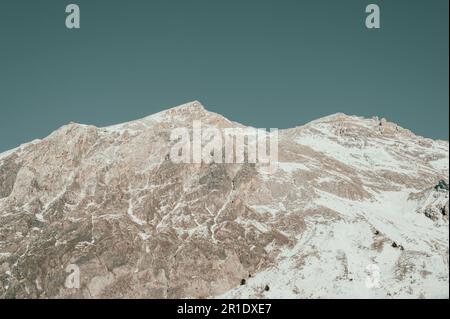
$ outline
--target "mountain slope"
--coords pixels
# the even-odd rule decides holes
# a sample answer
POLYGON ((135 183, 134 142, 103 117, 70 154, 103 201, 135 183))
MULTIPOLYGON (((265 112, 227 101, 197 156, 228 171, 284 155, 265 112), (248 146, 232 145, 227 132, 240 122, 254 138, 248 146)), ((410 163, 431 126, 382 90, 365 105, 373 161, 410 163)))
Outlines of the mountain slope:
POLYGON ((174 164, 168 157, 172 144, 169 140, 171 129, 182 126, 191 127, 193 120, 201 120, 203 125, 222 128, 242 126, 204 109, 199 102, 192 102, 139 120, 104 128, 74 124, 66 125, 45 138, 0 155, 0 296, 4 298, 52 298, 56 297, 89 298, 282 297, 306 298, 325 297, 448 297, 449 280, 448 275, 448 142, 425 139, 382 119, 367 119, 339 114, 320 119, 300 127, 279 131, 279 165, 275 174, 268 174, 257 164, 174 164), (67 266, 73 264, 80 268, 80 289, 66 288, 67 266))

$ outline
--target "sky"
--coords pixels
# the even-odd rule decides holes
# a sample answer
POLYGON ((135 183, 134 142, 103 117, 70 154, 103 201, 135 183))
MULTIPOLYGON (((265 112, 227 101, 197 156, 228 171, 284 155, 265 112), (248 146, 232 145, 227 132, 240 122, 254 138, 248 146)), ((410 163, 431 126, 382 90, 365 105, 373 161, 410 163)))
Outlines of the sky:
POLYGON ((197 99, 208 109, 235 121, 261 128, 286 128, 298 126, 320 117, 340 112, 352 115, 384 117, 425 137, 449 140, 449 86, 448 0, 389 0, 150 0, 113 1, 109 0, 41 0, 0 0, 0 153, 37 138, 43 138, 62 125, 72 122, 102 126, 133 120, 197 99), (367 29, 365 25, 365 8, 370 2, 380 6, 381 29, 367 29), (81 11, 81 29, 67 29, 65 7, 70 3, 78 4, 81 11))

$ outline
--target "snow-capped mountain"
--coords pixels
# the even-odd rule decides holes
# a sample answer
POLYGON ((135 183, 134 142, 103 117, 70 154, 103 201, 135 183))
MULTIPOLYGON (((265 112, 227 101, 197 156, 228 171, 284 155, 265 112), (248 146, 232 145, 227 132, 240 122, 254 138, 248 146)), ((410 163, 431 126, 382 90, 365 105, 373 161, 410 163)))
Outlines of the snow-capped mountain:
POLYGON ((322 118, 299 127, 279 131, 278 169, 271 175, 258 164, 175 164, 167 157, 173 144, 169 139, 171 129, 182 126, 191 127, 194 120, 200 120, 205 127, 245 127, 204 109, 199 102, 192 102, 139 120, 104 128, 71 123, 59 129, 43 140, 37 140, 0 155, 0 298, 214 298, 449 298, 449 230, 448 215, 449 143, 424 138, 383 119, 371 119, 337 114, 322 118), (66 287, 68 265, 76 265, 80 275, 80 288, 66 287))

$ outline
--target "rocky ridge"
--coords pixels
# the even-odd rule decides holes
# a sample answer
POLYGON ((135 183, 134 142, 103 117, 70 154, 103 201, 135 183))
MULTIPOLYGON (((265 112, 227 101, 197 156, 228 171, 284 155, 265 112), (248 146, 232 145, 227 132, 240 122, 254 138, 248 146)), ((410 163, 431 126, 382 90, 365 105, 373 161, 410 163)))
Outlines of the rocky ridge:
POLYGON ((170 130, 179 126, 191 127, 193 120, 201 120, 203 125, 221 128, 243 126, 207 110, 196 101, 139 120, 103 128, 72 123, 57 130, 45 139, 37 140, 0 155, 0 298, 184 298, 241 297, 260 298, 375 297, 448 298, 449 281, 448 264, 448 204, 449 142, 426 139, 383 119, 372 119, 336 114, 279 133, 279 165, 275 174, 266 174, 258 164, 175 164, 168 159, 170 130), (80 268, 80 289, 66 288, 67 266, 72 264, 80 268), (374 276, 373 268, 380 283, 371 288, 366 281, 374 276))

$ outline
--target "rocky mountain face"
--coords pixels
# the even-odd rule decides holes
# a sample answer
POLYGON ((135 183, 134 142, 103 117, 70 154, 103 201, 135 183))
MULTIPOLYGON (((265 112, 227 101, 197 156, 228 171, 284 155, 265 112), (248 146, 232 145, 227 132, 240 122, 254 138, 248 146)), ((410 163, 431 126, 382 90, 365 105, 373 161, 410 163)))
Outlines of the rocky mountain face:
POLYGON ((418 298, 449 298, 449 228, 448 215, 449 143, 424 138, 383 119, 366 119, 339 113, 296 128, 279 131, 279 163, 275 174, 269 174, 257 164, 175 164, 168 157, 171 147, 170 130, 179 126, 192 127, 193 120, 201 120, 203 125, 221 128, 243 126, 207 111, 196 101, 136 121, 103 128, 72 123, 62 127, 43 140, 37 140, 0 155, 0 298, 7 298, 285 298, 418 298), (79 268, 79 287, 67 287, 66 282, 70 264, 79 268))

